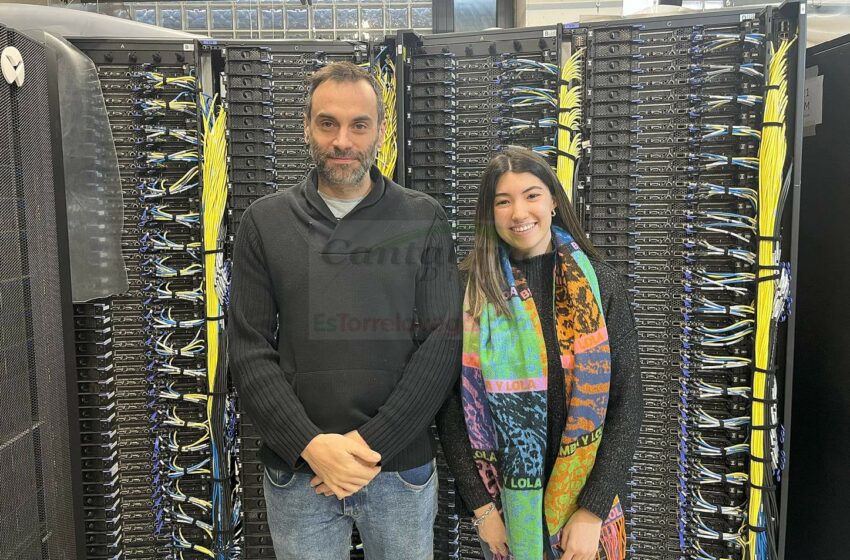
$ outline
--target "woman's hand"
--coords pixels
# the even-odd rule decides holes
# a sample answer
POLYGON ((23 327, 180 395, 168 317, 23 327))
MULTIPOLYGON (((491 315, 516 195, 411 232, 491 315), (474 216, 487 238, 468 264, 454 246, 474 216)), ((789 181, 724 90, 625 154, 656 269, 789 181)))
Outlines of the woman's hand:
MULTIPOLYGON (((492 553, 507 557, 509 553, 505 526, 500 513, 497 509, 493 509, 482 521, 478 526, 478 534, 482 541, 484 541, 492 553)), ((475 519, 479 518, 490 508, 492 504, 488 504, 474 510, 475 519)))
POLYGON ((601 533, 602 520, 587 509, 579 508, 572 516, 563 529, 560 541, 560 547, 563 552, 561 560, 596 560, 601 533))

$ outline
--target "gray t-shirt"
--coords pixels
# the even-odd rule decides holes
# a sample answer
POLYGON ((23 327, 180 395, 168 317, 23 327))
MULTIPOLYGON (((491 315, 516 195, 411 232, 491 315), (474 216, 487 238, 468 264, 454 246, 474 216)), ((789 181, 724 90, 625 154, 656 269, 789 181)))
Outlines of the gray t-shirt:
POLYGON ((318 190, 318 193, 325 202, 337 220, 341 219, 357 206, 366 196, 355 199, 344 200, 330 197, 318 190))

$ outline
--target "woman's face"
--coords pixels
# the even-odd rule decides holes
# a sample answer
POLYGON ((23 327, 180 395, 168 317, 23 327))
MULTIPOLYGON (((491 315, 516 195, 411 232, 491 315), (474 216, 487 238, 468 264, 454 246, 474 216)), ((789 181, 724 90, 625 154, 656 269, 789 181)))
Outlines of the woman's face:
POLYGON ((501 239, 511 247, 511 255, 515 258, 526 258, 543 254, 549 250, 551 241, 551 233, 552 213, 556 206, 556 202, 544 183, 534 175, 528 172, 518 173, 508 171, 501 176, 496 186, 494 205, 494 218, 496 231, 501 239))

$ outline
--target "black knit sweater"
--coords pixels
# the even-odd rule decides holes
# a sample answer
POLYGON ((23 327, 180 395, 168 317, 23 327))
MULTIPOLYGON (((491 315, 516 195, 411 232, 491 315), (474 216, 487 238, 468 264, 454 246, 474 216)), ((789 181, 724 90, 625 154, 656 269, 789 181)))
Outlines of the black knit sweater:
MULTIPOLYGON (((642 388, 639 369, 637 334, 625 284, 614 268, 600 261, 591 259, 598 281, 610 340, 612 368, 608 407, 601 441, 594 467, 579 498, 579 505, 604 520, 608 514, 615 496, 619 495, 622 501, 626 500, 628 474, 636 447, 642 416, 642 388)), ((465 425, 458 385, 437 415, 437 426, 447 462, 457 482, 460 494, 469 510, 473 510, 487 504, 491 499, 477 471, 465 425)), ((514 262, 526 277, 541 320, 550 371, 560 371, 560 363, 553 311, 553 296, 554 252, 514 262)), ((566 415, 564 376, 549 375, 546 474, 547 480, 557 455, 566 415)))
POLYGON ((259 456, 266 466, 310 472, 300 453, 319 433, 345 433, 356 429, 371 448, 381 454, 383 471, 401 471, 425 464, 435 456, 430 425, 460 370, 460 288, 449 226, 443 209, 427 195, 400 187, 371 168, 372 190, 351 212, 338 221, 318 193, 316 171, 295 187, 259 199, 244 213, 235 241, 228 332, 230 366, 243 405, 263 440, 259 456))

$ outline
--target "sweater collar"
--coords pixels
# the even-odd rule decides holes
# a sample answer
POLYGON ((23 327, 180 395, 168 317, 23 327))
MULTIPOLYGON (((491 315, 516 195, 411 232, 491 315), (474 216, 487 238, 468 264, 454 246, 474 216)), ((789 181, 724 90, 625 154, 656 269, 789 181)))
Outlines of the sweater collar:
MULTIPOLYGON (((305 194, 308 201, 311 205, 325 217, 334 222, 337 221, 325 202, 318 193, 318 172, 314 167, 307 175, 305 194)), ((352 213, 358 210, 375 204, 382 198, 386 188, 386 183, 383 176, 376 166, 373 165, 369 170, 372 186, 369 192, 363 200, 351 211, 352 213)))

